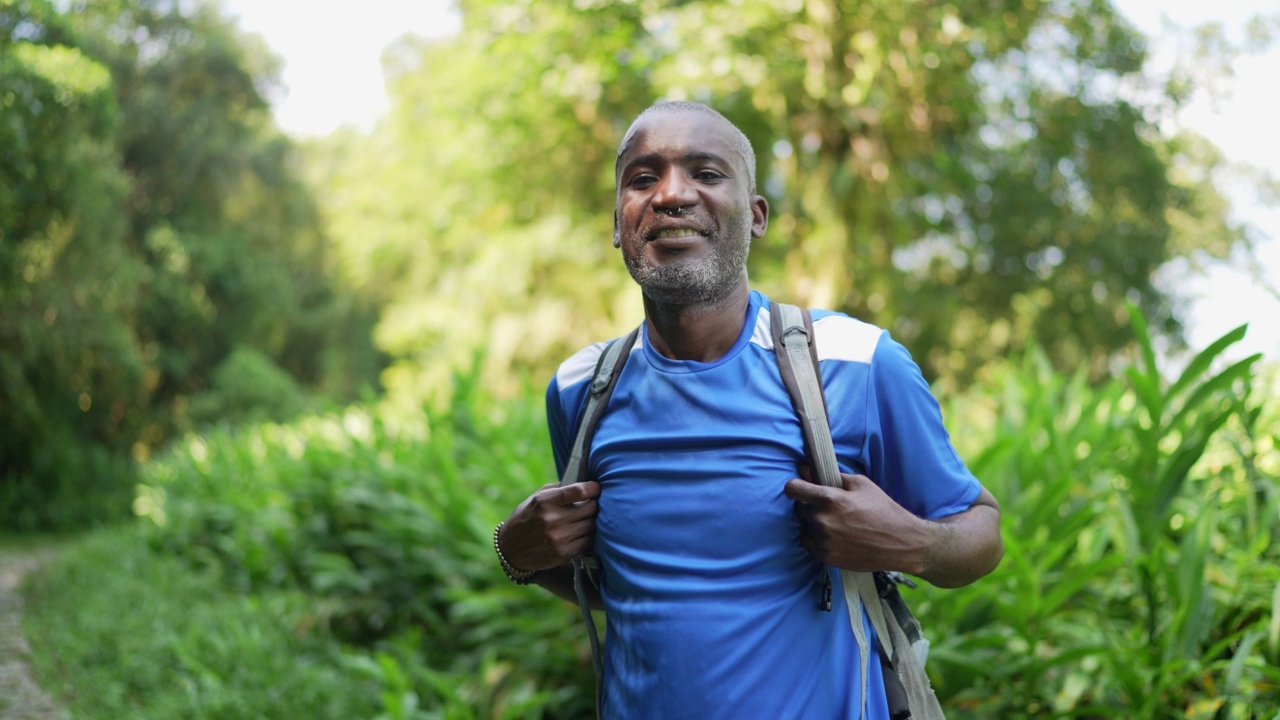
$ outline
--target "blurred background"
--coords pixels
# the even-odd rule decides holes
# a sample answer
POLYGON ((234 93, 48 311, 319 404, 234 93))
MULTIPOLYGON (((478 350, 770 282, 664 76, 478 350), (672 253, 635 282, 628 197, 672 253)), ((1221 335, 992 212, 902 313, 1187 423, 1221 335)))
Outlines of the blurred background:
POLYGON ((540 395, 558 362, 584 344, 621 334, 643 316, 639 296, 610 244, 614 151, 630 120, 657 99, 701 100, 722 111, 752 139, 772 221, 749 259, 753 285, 780 299, 842 310, 887 328, 911 350, 942 400, 957 446, 1005 506, 1008 559, 992 579, 950 595, 924 590, 918 604, 942 633, 931 669, 948 708, 961 717, 1280 717, 1280 562, 1271 539, 1277 526, 1276 358, 1280 356, 1280 156, 1272 99, 1280 61, 1280 8, 1244 0, 1170 6, 1149 0, 872 0, 312 2, 265 0, 0 0, 0 530, 16 549, 47 544, 66 551, 27 588, 39 679, 82 717, 578 717, 590 707, 589 667, 571 608, 507 584, 489 556, 492 527, 528 491, 553 478, 540 395), (287 676, 289 694, 261 679, 287 676))
MULTIPOLYGON (((1210 141, 1234 169, 1217 175, 1217 184, 1230 203, 1230 220, 1248 227, 1253 243, 1224 258, 1199 258, 1192 264, 1175 263, 1164 282, 1186 302, 1184 320, 1190 344, 1205 344, 1239 322, 1248 321, 1251 329, 1241 348, 1276 356, 1280 351, 1280 301, 1275 290, 1280 271, 1280 213, 1269 190, 1250 169, 1274 172, 1280 165, 1280 141, 1274 135, 1268 102, 1272 75, 1280 65, 1280 49, 1272 40, 1265 20, 1276 8, 1258 0, 1173 5, 1145 0, 1122 0, 1113 6, 1145 42, 1144 74, 1166 80, 1178 73, 1199 75, 1178 104, 1155 120, 1162 133, 1193 132, 1210 141), (1196 69, 1208 52, 1219 52, 1216 64, 1196 69), (1210 51, 1209 43, 1220 43, 1217 51, 1210 51)), ((382 54, 407 32, 423 38, 441 38, 461 31, 461 13, 446 2, 403 3, 386 0, 367 4, 358 21, 353 22, 342 3, 313 2, 305 25, 296 23, 289 2, 266 0, 259 2, 228 2, 223 5, 243 29, 259 34, 283 60, 282 87, 271 103, 279 126, 295 138, 318 138, 345 126, 369 133, 390 108, 381 62, 382 54), (329 52, 334 34, 343 35, 344 52, 329 52)))

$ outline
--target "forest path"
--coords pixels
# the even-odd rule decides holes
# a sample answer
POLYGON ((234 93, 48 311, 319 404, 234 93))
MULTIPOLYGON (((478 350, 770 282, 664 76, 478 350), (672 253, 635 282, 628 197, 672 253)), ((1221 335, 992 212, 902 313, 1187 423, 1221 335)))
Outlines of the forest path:
POLYGON ((51 548, 0 548, 0 720, 68 720, 69 715, 33 682, 28 664, 30 648, 22 629, 23 598, 19 591, 23 578, 42 564, 49 561, 57 551, 51 548))

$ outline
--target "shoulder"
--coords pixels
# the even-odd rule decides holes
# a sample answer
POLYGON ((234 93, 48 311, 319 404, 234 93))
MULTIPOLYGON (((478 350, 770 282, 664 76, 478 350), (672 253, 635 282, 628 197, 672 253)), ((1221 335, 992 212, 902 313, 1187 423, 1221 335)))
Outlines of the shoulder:
MULTIPOLYGON (((553 379, 554 384, 561 392, 588 381, 593 377, 597 366, 606 348, 612 340, 593 343, 580 349, 563 362, 558 367, 553 379)), ((638 336, 631 352, 641 347, 641 340, 638 336)), ((622 336, 613 340, 621 340, 626 336, 622 336)))
POLYGON ((553 382, 562 391, 591 378, 601 355, 607 345, 607 341, 601 341, 580 349, 559 365, 555 373, 553 382))
POLYGON ((841 313, 819 309, 815 309, 811 311, 819 361, 830 360, 870 365, 875 357, 882 345, 893 343, 884 329, 841 313))
MULTIPOLYGON (((852 317, 845 313, 813 307, 809 312, 813 323, 819 361, 831 360, 870 364, 883 337, 887 338, 887 332, 879 327, 852 317)), ((751 342, 771 352, 775 351, 773 339, 771 302, 769 298, 761 294, 751 342)))

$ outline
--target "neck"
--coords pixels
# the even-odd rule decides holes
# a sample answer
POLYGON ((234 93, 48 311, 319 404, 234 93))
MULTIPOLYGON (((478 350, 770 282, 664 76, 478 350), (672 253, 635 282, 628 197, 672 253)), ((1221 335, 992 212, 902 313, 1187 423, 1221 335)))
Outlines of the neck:
POLYGON ((648 337, 651 346, 662 355, 671 359, 710 362, 723 357, 735 344, 741 332, 749 300, 749 290, 745 280, 725 297, 714 302, 692 306, 672 306, 655 300, 646 295, 644 299, 648 337))

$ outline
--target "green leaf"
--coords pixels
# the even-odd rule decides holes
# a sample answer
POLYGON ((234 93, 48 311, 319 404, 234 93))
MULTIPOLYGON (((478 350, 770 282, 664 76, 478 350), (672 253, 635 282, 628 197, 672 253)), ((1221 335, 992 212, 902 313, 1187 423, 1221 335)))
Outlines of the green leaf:
POLYGON ((1119 554, 1109 555, 1084 565, 1073 565, 1057 582, 1052 584, 1044 597, 1043 610, 1046 615, 1058 613, 1066 602, 1071 600, 1086 587, 1093 585, 1102 585, 1107 576, 1114 570, 1126 564, 1125 558, 1119 554))
POLYGON ((1188 474, 1197 461, 1203 456, 1205 449, 1215 433, 1231 418, 1233 411, 1227 410, 1197 424, 1194 435, 1184 441, 1171 456, 1162 462, 1155 479, 1155 488, 1147 509, 1150 513, 1150 520, 1155 523, 1163 523, 1171 504, 1181 491, 1188 474))
POLYGON ((1252 656, 1253 648, 1266 634, 1261 630, 1255 630, 1246 633, 1232 653, 1232 659, 1228 667, 1223 686, 1223 695, 1230 697, 1236 695, 1246 664, 1252 656))
POLYGON ((1238 361, 1203 383, 1196 388, 1164 427, 1170 429, 1178 427, 1185 417, 1196 410, 1216 393, 1228 393, 1230 385, 1238 380, 1249 376, 1255 363, 1261 358, 1261 354, 1255 354, 1238 361))
POLYGON ((1244 338, 1247 328, 1246 324, 1233 329, 1216 340, 1194 357, 1177 380, 1171 385, 1166 394, 1167 397, 1174 397, 1197 380, 1210 366, 1214 360, 1231 345, 1244 338))
POLYGON ((1163 399, 1160 392, 1158 379, 1142 373, 1135 367, 1130 367, 1125 370, 1125 374, 1129 379, 1136 394, 1146 409, 1153 428, 1158 427, 1164 410, 1163 399))
POLYGON ((1132 327, 1140 348, 1145 368, 1144 376, 1153 389, 1157 389, 1160 382, 1160 375, 1153 343, 1147 327, 1146 320, 1140 308, 1132 302, 1126 302, 1126 308, 1132 327))

